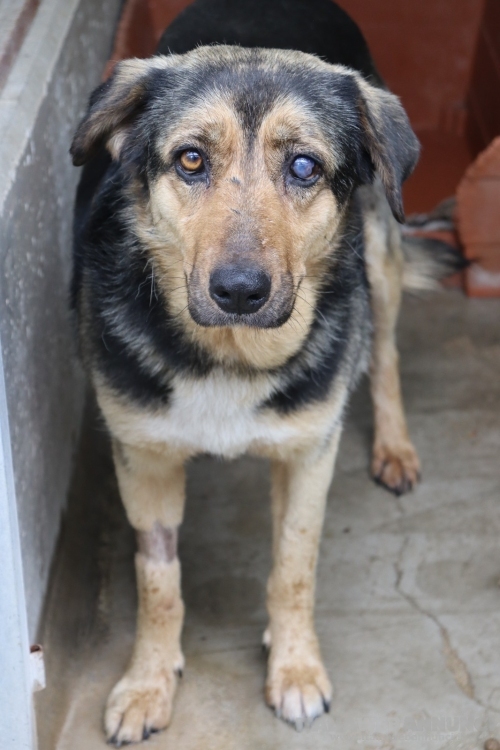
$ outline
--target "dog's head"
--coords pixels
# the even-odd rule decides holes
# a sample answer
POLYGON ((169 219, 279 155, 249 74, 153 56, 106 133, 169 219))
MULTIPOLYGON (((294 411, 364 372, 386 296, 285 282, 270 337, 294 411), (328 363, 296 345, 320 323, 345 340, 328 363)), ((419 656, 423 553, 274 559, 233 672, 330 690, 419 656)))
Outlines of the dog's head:
POLYGON ((220 46, 199 48, 187 54, 119 63, 112 77, 93 94, 87 114, 76 133, 71 151, 75 165, 83 164, 103 142, 131 177, 142 216, 137 219, 145 242, 150 243, 165 291, 179 309, 183 303, 200 326, 278 328, 288 319, 297 299, 297 289, 314 290, 326 256, 333 252, 335 237, 354 188, 379 176, 396 219, 403 220, 401 185, 413 168, 418 156, 418 144, 399 100, 387 91, 374 87, 353 71, 298 52, 220 46))

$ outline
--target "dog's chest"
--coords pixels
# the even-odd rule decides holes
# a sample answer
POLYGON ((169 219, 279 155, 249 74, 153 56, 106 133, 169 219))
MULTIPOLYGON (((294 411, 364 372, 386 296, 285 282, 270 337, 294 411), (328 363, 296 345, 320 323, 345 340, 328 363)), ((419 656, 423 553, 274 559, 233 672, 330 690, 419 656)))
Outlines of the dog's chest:
POLYGON ((160 411, 131 415, 127 418, 129 437, 146 442, 163 443, 185 449, 194 453, 205 452, 228 457, 240 455, 255 448, 264 448, 293 440, 298 429, 272 410, 263 408, 265 401, 274 391, 276 383, 267 376, 248 378, 233 376, 223 376, 216 373, 200 379, 178 377, 174 378, 171 398, 167 407, 160 411))

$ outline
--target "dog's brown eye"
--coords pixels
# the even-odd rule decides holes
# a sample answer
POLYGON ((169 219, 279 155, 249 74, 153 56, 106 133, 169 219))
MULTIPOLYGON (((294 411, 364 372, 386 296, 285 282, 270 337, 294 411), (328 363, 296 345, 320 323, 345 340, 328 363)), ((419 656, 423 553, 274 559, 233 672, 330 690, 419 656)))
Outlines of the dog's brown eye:
POLYGON ((198 151, 192 149, 188 149, 181 153, 179 159, 180 165, 185 172, 189 173, 193 173, 201 171, 204 165, 203 159, 201 155, 198 151))

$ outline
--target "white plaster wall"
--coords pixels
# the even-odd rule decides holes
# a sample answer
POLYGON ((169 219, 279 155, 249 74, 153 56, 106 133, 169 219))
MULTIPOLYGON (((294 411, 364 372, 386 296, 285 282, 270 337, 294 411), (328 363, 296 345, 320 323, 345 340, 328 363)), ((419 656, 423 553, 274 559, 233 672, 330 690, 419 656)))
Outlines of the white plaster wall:
POLYGON ((72 166, 68 153, 73 130, 82 115, 91 89, 97 84, 110 51, 121 0, 43 0, 0 98, 0 339, 3 356, 18 518, 19 522, 29 636, 34 642, 66 497, 83 402, 84 382, 75 352, 68 302, 68 291, 71 267, 71 232, 73 200, 79 171, 72 166))

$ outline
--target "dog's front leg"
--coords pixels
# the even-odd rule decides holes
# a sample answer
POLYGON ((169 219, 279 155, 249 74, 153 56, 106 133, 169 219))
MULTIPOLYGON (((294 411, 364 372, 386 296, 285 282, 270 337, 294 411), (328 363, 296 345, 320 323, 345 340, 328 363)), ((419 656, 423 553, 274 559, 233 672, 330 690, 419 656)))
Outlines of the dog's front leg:
POLYGON ((300 729, 329 708, 332 692, 331 685, 322 662, 318 641, 314 627, 315 573, 327 493, 333 471, 340 433, 339 427, 326 447, 291 457, 289 461, 274 462, 272 491, 274 538, 274 563, 268 586, 268 608, 270 623, 264 639, 270 647, 266 693, 266 700, 278 715, 300 729))
POLYGON ((136 639, 130 664, 124 676, 113 689, 108 699, 105 716, 105 727, 108 740, 118 745, 140 741, 148 737, 151 732, 163 729, 169 724, 178 675, 182 673, 184 662, 180 642, 184 611, 180 587, 180 566, 177 554, 177 530, 182 518, 184 499, 184 471, 182 461, 164 454, 115 444, 114 449, 115 466, 122 498, 130 521, 137 533, 138 551, 135 558, 138 593, 138 611, 136 639))

